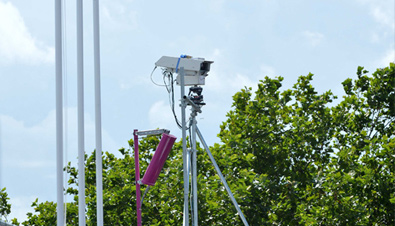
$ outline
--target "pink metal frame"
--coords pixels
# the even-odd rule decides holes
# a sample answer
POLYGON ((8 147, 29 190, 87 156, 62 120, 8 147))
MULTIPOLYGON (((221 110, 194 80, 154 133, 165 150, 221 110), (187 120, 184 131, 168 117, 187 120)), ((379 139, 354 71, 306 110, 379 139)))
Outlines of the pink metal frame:
POLYGON ((149 186, 154 186, 158 177, 176 139, 176 137, 172 135, 164 133, 163 132, 162 137, 154 154, 144 176, 142 180, 140 180, 139 154, 138 130, 134 130, 134 143, 135 165, 136 191, 136 198, 137 220, 137 226, 142 226, 142 211, 141 188, 141 184, 145 184, 149 186))
POLYGON ((141 199, 140 180, 140 176, 139 157, 139 148, 137 130, 134 130, 134 144, 135 164, 135 168, 136 188, 136 199, 137 219, 137 226, 142 226, 141 213, 141 199))
POLYGON ((165 163, 173 145, 176 139, 176 137, 172 135, 164 133, 163 133, 160 141, 153 156, 149 165, 141 181, 141 183, 146 185, 153 186, 154 186, 165 163))

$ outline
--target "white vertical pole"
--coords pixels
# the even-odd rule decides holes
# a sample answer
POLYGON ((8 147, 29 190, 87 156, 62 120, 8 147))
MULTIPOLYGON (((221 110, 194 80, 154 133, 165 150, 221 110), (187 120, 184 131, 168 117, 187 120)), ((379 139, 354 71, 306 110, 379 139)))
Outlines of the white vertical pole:
POLYGON ((197 125, 196 127, 197 122, 195 116, 196 118, 196 113, 192 113, 194 114, 192 120, 192 147, 192 181, 193 209, 193 224, 194 226, 198 226, 198 205, 197 180, 197 157, 196 138, 196 131, 197 125))
POLYGON ((62 4, 62 0, 55 0, 55 52, 56 64, 55 68, 56 74, 56 142, 56 151, 57 181, 57 225, 62 226, 64 223, 64 211, 63 188, 63 111, 63 104, 62 97, 63 99, 62 78, 62 4))
POLYGON ((77 78, 78 76, 77 83, 78 109, 78 172, 79 192, 78 190, 79 200, 79 226, 85 226, 85 167, 84 160, 85 162, 84 139, 84 81, 83 83, 84 74, 83 65, 84 67, 83 56, 83 0, 77 0, 76 4, 77 6, 77 78))
POLYGON ((96 143, 96 171, 97 207, 97 226, 103 226, 103 194, 102 171, 102 142, 101 119, 101 103, 100 80, 100 42, 99 17, 99 0, 93 0, 93 19, 94 41, 94 58, 95 90, 95 111, 96 143))
POLYGON ((0 189, 4 188, 3 187, 2 180, 2 118, 0 114, 0 189))
POLYGON ((182 125, 182 136, 183 158, 183 165, 184 187, 184 200, 183 221, 183 226, 189 226, 189 209, 188 205, 189 187, 189 174, 187 164, 188 166, 188 161, 189 157, 188 152, 186 146, 186 118, 185 113, 186 103, 184 99, 185 94, 184 69, 182 66, 179 71, 180 78, 181 94, 181 103, 182 125))

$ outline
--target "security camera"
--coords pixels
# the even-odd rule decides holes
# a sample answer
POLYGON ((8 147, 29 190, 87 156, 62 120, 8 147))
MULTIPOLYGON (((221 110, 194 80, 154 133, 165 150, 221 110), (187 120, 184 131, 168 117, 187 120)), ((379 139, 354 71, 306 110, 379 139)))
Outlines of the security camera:
MULTIPOLYGON (((205 78, 210 70, 210 66, 214 61, 207 61, 203 58, 192 58, 191 56, 183 55, 179 56, 181 57, 175 57, 163 56, 154 64, 158 67, 163 67, 166 71, 174 73, 178 73, 180 68, 183 67, 184 69, 184 82, 186 86, 191 85, 205 85, 205 78)), ((176 79, 177 85, 180 85, 180 79, 178 74, 176 79)))

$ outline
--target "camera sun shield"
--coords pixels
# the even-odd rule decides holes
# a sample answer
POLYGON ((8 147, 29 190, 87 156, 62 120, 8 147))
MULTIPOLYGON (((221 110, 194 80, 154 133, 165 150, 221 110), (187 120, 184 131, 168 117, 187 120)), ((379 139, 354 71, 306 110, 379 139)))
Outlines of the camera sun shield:
MULTIPOLYGON (((174 73, 178 72, 179 68, 183 67, 185 74, 185 86, 200 85, 205 85, 205 78, 210 70, 210 66, 214 61, 207 61, 203 58, 193 58, 189 57, 181 58, 175 57, 163 56, 154 64, 158 67, 164 67, 168 71, 174 73)), ((177 85, 181 84, 180 83, 179 74, 176 79, 177 85)))

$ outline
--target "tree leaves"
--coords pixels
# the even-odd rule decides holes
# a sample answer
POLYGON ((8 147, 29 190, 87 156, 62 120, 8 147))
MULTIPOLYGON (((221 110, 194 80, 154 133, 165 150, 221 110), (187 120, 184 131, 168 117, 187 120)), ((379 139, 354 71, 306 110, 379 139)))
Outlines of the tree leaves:
MULTIPOLYGON (((222 124, 220 135, 225 150, 231 150, 228 155, 244 153, 249 153, 256 157, 251 164, 254 173, 267 175, 267 179, 263 185, 265 193, 260 193, 259 198, 253 205, 259 204, 265 208, 255 209, 265 224, 283 224, 287 225, 306 224, 340 225, 345 224, 380 224, 392 222, 394 218, 393 205, 389 202, 395 191, 392 180, 395 169, 392 159, 394 149, 386 146, 394 142, 393 92, 395 87, 394 63, 390 67, 378 70, 371 76, 360 66, 357 72, 358 80, 346 79, 343 84, 346 95, 338 105, 331 104, 336 97, 329 91, 318 95, 311 83, 314 75, 301 76, 291 90, 280 90, 282 77, 272 79, 267 77, 260 83, 253 99, 249 89, 245 89, 235 95, 233 109, 228 114, 228 120, 222 124)), ((247 219, 252 219, 255 224, 262 225, 262 221, 247 214, 247 219)))
MULTIPOLYGON (((271 78, 266 77, 258 83, 258 88, 253 96, 251 88, 245 88, 234 95, 232 109, 228 112, 226 121, 222 123, 219 135, 222 143, 213 145, 211 151, 250 225, 390 225, 395 223, 395 126, 395 64, 377 70, 371 75, 362 67, 357 68, 357 79, 347 79, 342 83, 346 95, 334 104, 337 97, 330 91, 319 94, 312 85, 313 75, 300 76, 293 88, 282 90, 282 77, 271 78)), ((119 158, 107 152, 103 155, 104 212, 106 225, 132 225, 136 222, 135 209, 134 159, 131 149, 121 148, 119 158)), ((183 216, 183 175, 182 142, 178 141, 174 146, 156 184, 145 198, 143 206, 143 225, 181 225, 183 216)), ((198 147, 198 201, 200 225, 243 225, 207 155, 198 147)), ((95 156, 94 152, 86 158, 86 181, 87 225, 96 225, 95 156)), ((36 213, 28 213, 28 220, 22 225, 52 225, 55 219, 56 204, 49 202, 39 203, 37 199, 33 204, 36 213)), ((78 171, 69 165, 65 168, 70 175, 68 194, 74 196, 74 201, 68 204, 68 225, 75 225, 78 220, 77 211, 78 198, 77 193, 78 171)), ((140 166, 146 170, 159 139, 153 136, 140 140, 140 166)), ((8 214, 9 209, 2 189, 0 210, 8 214)), ((133 148, 133 139, 128 144, 133 148)))
POLYGON ((8 202, 9 198, 7 192, 6 193, 6 188, 2 188, 0 191, 0 219, 3 220, 1 219, 7 220, 7 216, 11 213, 11 206, 8 202))

